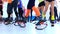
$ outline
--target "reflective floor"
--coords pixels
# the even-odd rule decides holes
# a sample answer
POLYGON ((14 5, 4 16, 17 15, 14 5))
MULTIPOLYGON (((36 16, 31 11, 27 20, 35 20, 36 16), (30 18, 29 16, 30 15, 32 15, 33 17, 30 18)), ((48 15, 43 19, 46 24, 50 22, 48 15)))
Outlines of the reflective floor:
MULTIPOLYGON (((60 22, 56 22, 55 26, 53 27, 51 27, 51 23, 48 21, 47 21, 48 25, 47 28, 46 28, 43 30, 37 30, 35 29, 35 25, 34 25, 32 21, 32 23, 28 22, 26 23, 26 27, 24 28, 22 28, 18 26, 14 26, 14 24, 5 25, 3 24, 4 23, 0 24, 0 34, 60 34, 60 22)), ((3 11, 4 11, 3 15, 4 13, 3 17, 7 17, 7 12, 6 14, 7 5, 6 7, 7 3, 4 3, 3 8, 4 6, 3 11)), ((60 11, 60 4, 58 4, 58 9, 57 7, 58 10, 58 14, 60 11)), ((48 16, 47 15, 49 15, 48 11, 46 15, 47 16, 47 20, 48 19, 48 16)), ((26 0, 26 1, 27 1, 28 0, 26 0)), ((49 12, 49 9, 48 10, 49 12)), ((14 14, 14 13, 13 12, 13 14, 14 14)), ((15 18, 15 15, 14 16, 15 18)))
POLYGON ((32 23, 28 22, 26 23, 26 27, 24 28, 22 28, 18 26, 14 26, 14 24, 5 25, 3 24, 4 23, 0 24, 0 34, 60 34, 60 22, 57 22, 54 27, 51 27, 51 25, 49 21, 47 21, 48 25, 47 28, 46 28, 42 30, 37 30, 35 29, 35 25, 32 23))

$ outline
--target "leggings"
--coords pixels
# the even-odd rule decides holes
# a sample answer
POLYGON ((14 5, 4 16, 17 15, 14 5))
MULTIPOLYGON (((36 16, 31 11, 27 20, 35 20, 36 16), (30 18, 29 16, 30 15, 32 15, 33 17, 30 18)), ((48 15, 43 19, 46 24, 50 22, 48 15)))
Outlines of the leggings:
POLYGON ((13 10, 12 10, 14 7, 14 11, 17 18, 18 17, 17 6, 18 1, 15 1, 15 0, 11 3, 8 3, 7 9, 8 17, 8 19, 13 12, 13 10))
POLYGON ((18 13, 19 17, 23 17, 23 12, 22 8, 18 8, 18 13))
POLYGON ((2 16, 3 14, 2 8, 1 7, 0 10, 2 16))

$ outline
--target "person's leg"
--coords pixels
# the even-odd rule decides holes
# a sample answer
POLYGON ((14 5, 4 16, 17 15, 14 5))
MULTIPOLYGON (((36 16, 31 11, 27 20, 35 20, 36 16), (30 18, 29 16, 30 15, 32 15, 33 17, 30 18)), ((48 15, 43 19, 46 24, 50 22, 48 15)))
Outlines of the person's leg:
POLYGON ((39 12, 41 9, 41 3, 39 3, 38 6, 39 12))
POLYGON ((54 1, 52 1, 51 4, 51 20, 55 20, 54 13, 54 1))
POLYGON ((22 8, 18 8, 18 11, 19 17, 23 17, 23 12, 22 8))
POLYGON ((18 10, 19 20, 18 18, 19 22, 18 24, 21 26, 23 26, 21 25, 25 26, 25 21, 23 16, 23 12, 22 8, 18 8, 18 10), (21 23, 21 21, 22 21, 22 22, 21 23))
POLYGON ((57 17, 58 19, 57 8, 55 5, 54 8, 55 18, 57 17))
POLYGON ((0 25, 2 23, 3 19, 2 15, 3 16, 2 6, 1 8, 0 6, 0 22, 1 20, 0 25))
POLYGON ((1 7, 0 10, 0 18, 2 18, 3 12, 1 7))
POLYGON ((44 20, 46 17, 46 13, 48 9, 49 3, 47 0, 45 3, 45 7, 42 14, 42 19, 44 20))
POLYGON ((7 8, 8 18, 10 18, 10 16, 12 13, 12 7, 13 9, 12 4, 9 4, 9 2, 7 8))
POLYGON ((51 6, 50 9, 50 14, 49 12, 50 15, 49 19, 51 20, 51 6))
POLYGON ((36 17, 39 17, 40 16, 40 12, 38 8, 34 6, 32 7, 32 11, 33 9, 36 14, 36 17))
POLYGON ((7 8, 7 12, 8 16, 5 20, 5 25, 7 25, 11 23, 7 21, 10 21, 10 16, 12 13, 12 4, 8 3, 7 8))
POLYGON ((3 10, 1 8, 1 14, 3 17, 3 10))
POLYGON ((59 15, 59 21, 60 19, 60 13, 59 15))
POLYGON ((40 7, 39 10, 43 12, 44 10, 45 2, 43 1, 40 3, 39 3, 38 7, 40 7))
POLYGON ((14 0, 13 2, 13 6, 16 17, 18 18, 17 6, 19 6, 17 4, 19 3, 17 1, 19 0, 14 0))
POLYGON ((41 3, 41 10, 44 11, 45 3, 43 0, 41 3))
POLYGON ((39 3, 38 7, 40 11, 41 15, 41 17, 44 10, 45 2, 43 1, 39 3))
POLYGON ((27 13, 26 11, 25 17, 28 18, 29 14, 31 11, 32 6, 28 1, 27 9, 27 13))
POLYGON ((51 26, 54 26, 54 22, 53 22, 55 19, 54 8, 54 0, 51 0, 49 1, 51 6, 50 8, 51 14, 51 18, 50 23, 51 21, 51 26))
POLYGON ((31 10, 29 9, 28 8, 25 16, 26 17, 28 17, 31 10))
POLYGON ((41 6, 42 14, 44 10, 44 6, 41 6))
POLYGON ((38 8, 41 14, 41 3, 39 3, 38 6, 38 8))

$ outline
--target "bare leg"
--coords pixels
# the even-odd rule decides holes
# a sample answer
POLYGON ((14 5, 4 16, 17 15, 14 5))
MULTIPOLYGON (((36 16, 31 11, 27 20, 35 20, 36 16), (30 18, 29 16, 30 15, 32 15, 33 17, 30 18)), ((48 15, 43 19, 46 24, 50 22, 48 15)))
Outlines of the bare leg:
POLYGON ((45 3, 45 8, 42 7, 43 12, 42 15, 42 19, 45 20, 46 18, 46 13, 48 9, 49 3, 47 0, 45 3))
POLYGON ((49 3, 47 0, 45 3, 44 15, 45 15, 48 9, 49 3))
POLYGON ((51 4, 51 20, 55 20, 54 17, 54 1, 52 1, 51 4))

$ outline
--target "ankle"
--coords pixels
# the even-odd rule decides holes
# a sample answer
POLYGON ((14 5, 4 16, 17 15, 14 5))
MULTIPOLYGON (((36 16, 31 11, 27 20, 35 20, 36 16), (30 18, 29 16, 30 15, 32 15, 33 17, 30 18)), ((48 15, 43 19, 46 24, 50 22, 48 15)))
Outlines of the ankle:
POLYGON ((55 20, 54 15, 52 15, 51 18, 51 20, 55 20))

